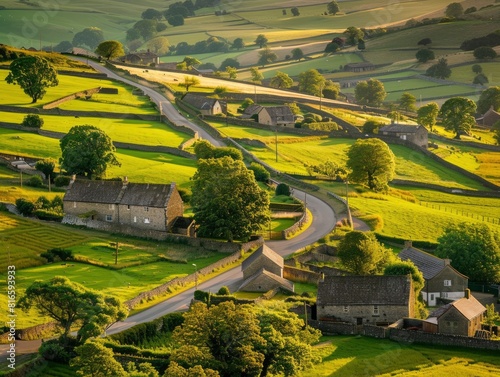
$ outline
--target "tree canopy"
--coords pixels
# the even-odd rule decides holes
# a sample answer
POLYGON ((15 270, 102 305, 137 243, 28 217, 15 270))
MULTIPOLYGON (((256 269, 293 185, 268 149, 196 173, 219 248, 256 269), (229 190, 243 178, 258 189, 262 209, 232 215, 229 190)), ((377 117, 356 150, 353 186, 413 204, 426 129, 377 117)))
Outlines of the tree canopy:
POLYGON ((268 40, 266 36, 264 34, 260 34, 256 37, 255 42, 260 48, 261 48, 267 45, 268 40))
POLYGON ((264 78, 263 74, 260 71, 258 67, 251 67, 250 70, 251 76, 251 80, 255 83, 260 83, 264 78))
POLYGON ((192 196, 191 201, 195 219, 199 227, 198 232, 199 236, 222 238, 232 241, 234 239, 246 239, 253 233, 258 231, 261 227, 269 222, 269 195, 259 187, 252 172, 246 168, 242 160, 234 160, 230 157, 214 158, 198 160, 198 169, 193 178, 192 196))
POLYGON ((77 340, 82 343, 87 339, 98 336, 110 325, 115 322, 126 318, 128 310, 113 296, 107 296, 99 292, 91 290, 78 283, 72 282, 65 277, 57 276, 48 281, 36 281, 28 287, 18 303, 19 308, 27 310, 33 307, 43 316, 47 316, 55 320, 63 328, 63 338, 68 337, 72 327, 78 327, 77 334, 77 340))
POLYGON ((279 71, 277 71, 275 76, 271 78, 270 82, 270 86, 276 88, 283 89, 290 88, 293 84, 293 79, 287 74, 283 72, 279 71))
POLYGON ((454 97, 447 100, 441 107, 439 114, 441 117, 445 129, 456 133, 456 138, 459 139, 461 134, 468 134, 469 132, 476 123, 474 116, 476 112, 476 106, 475 102, 465 97, 454 97))
POLYGON ((438 104, 434 102, 430 102, 425 105, 420 107, 417 111, 417 122, 427 128, 432 132, 433 131, 433 127, 436 123, 437 118, 439 111, 438 104))
POLYGON ((92 178, 105 176, 108 165, 121 166, 114 153, 116 149, 108 135, 98 128, 90 125, 80 125, 72 127, 69 131, 60 141, 60 145, 62 153, 60 160, 61 168, 72 174, 84 175, 92 178))
POLYGON ((28 96, 32 99, 32 103, 36 103, 38 99, 42 99, 46 92, 46 88, 57 86, 59 83, 56 70, 47 60, 41 57, 32 55, 28 55, 15 59, 9 66, 10 71, 5 80, 10 84, 18 84, 28 96))
POLYGON ((291 50, 292 58, 293 60, 297 60, 299 61, 304 58, 304 54, 301 48, 295 48, 291 50))
POLYGON ((125 371, 120 363, 113 358, 113 351, 109 348, 104 346, 101 341, 94 340, 86 343, 75 348, 77 356, 71 360, 70 365, 73 367, 78 368, 78 373, 84 376, 101 377, 107 377, 111 376, 116 377, 128 377, 129 375, 125 371))
POLYGON ((162 55, 166 54, 169 51, 170 43, 167 37, 163 36, 158 36, 148 41, 146 45, 151 50, 157 54, 162 55))
POLYGON ((337 14, 340 10, 340 8, 337 2, 338 1, 332 1, 327 4, 327 10, 328 14, 333 14, 333 15, 337 14))
POLYGON ((451 76, 451 70, 449 67, 447 63, 447 59, 443 58, 440 58, 437 63, 428 68, 426 72, 426 75, 433 77, 435 77, 441 79, 445 79, 451 76))
POLYGON ((415 55, 417 60, 422 63, 425 63, 430 60, 434 60, 435 58, 435 56, 434 51, 431 50, 427 48, 422 48, 424 49, 419 49, 415 55))
POLYGON ((468 276, 470 281, 496 283, 500 283, 500 238, 499 234, 491 230, 486 224, 478 223, 461 223, 448 225, 438 239, 438 246, 435 253, 437 257, 451 259, 451 265, 464 275, 468 276))
POLYGON ((324 86, 325 82, 325 78, 320 74, 318 70, 314 69, 310 69, 299 74, 299 91, 305 93, 316 96, 320 94, 320 89, 324 86))
POLYGON ((462 16, 464 12, 464 10, 462 4, 457 2, 453 2, 448 5, 445 11, 446 16, 452 18, 458 18, 462 16))
POLYGON ((486 46, 482 46, 475 49, 474 48, 473 54, 476 59, 481 60, 489 59, 493 59, 497 57, 497 53, 496 52, 492 47, 486 46))
POLYGON ((364 35, 364 32, 360 29, 353 26, 350 26, 342 33, 346 35, 346 43, 347 43, 353 46, 357 44, 360 39, 363 39, 364 35))
POLYGON ((266 47, 264 49, 258 52, 259 55, 258 64, 262 66, 275 62, 277 60, 277 56, 270 48, 266 47))
POLYGON ((104 57, 108 60, 116 58, 125 55, 124 49, 122 44, 118 41, 114 40, 105 41, 100 43, 96 49, 96 54, 104 57))
POLYGON ((235 38, 231 46, 232 49, 235 49, 240 50, 240 49, 245 47, 245 43, 242 38, 235 38))
POLYGON ((356 85, 355 90, 355 97, 357 102, 361 104, 372 106, 380 106, 383 102, 387 94, 384 87, 383 83, 381 81, 374 79, 369 79, 366 81, 361 81, 356 85))
POLYGON ((385 189, 389 181, 393 179, 395 168, 395 158, 393 153, 385 142, 379 139, 373 138, 368 139, 358 139, 349 149, 347 155, 348 159, 346 165, 351 171, 349 175, 349 180, 366 185, 373 190, 381 190, 385 189))
POLYGON ((104 35, 101 29, 94 27, 89 27, 75 34, 72 42, 73 46, 85 47, 92 51, 96 49, 99 44, 104 41, 104 35))
POLYGON ((399 106, 402 110, 409 111, 415 111, 416 109, 416 97, 410 93, 406 92, 401 95, 401 97, 399 102, 399 106))
POLYGON ((477 111, 481 114, 485 113, 492 107, 497 112, 500 108, 500 86, 492 86, 482 92, 477 102, 477 111))

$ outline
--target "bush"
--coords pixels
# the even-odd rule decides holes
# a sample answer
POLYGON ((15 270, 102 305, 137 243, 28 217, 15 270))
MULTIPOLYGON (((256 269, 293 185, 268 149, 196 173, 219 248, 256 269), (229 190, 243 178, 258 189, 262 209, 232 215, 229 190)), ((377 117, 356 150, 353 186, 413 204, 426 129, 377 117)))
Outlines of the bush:
POLYGON ((291 192, 290 188, 287 184, 283 183, 279 183, 276 188, 275 194, 278 196, 279 195, 291 196, 291 192))
POLYGON ((227 92, 227 87, 223 86, 218 86, 214 89, 214 93, 220 95, 218 94, 223 94, 227 92))
POLYGON ((38 351, 42 357, 46 360, 67 364, 72 357, 71 353, 66 350, 59 342, 59 341, 54 339, 52 340, 46 341, 42 343, 38 351))
POLYGON ((45 196, 41 196, 36 200, 35 205, 37 209, 48 209, 51 207, 51 203, 49 199, 48 200, 45 196))
POLYGON ((476 59, 481 59, 479 60, 486 59, 493 59, 497 57, 497 53, 496 52, 492 47, 486 46, 482 46, 475 49, 474 48, 473 54, 476 59))
POLYGON ((208 303, 210 298, 210 293, 204 291, 198 290, 197 289, 194 293, 194 298, 195 300, 203 302, 208 303))
POLYGON ((73 259, 73 255, 71 250, 67 249, 58 248, 54 248, 49 250, 39 255, 44 258, 49 262, 53 262, 59 260, 64 261, 73 259))
POLYGON ((25 216, 29 216, 32 215, 32 214, 35 209, 35 204, 32 202, 28 200, 23 198, 18 198, 15 203, 18 210, 21 214, 25 216))
POLYGON ((61 187, 68 186, 71 180, 71 178, 70 176, 60 175, 54 179, 54 183, 56 187, 61 187))
POLYGON ((223 295, 225 296, 230 295, 230 291, 228 287, 226 286, 222 286, 219 290, 217 294, 219 295, 223 295))
POLYGON ((31 176, 26 182, 26 185, 29 186, 38 188, 43 187, 43 181, 41 177, 37 175, 33 175, 35 176, 31 176))
POLYGON ((379 128, 383 126, 383 124, 379 122, 373 120, 369 120, 365 122, 362 128, 362 132, 366 134, 378 134, 379 128))
POLYGON ((25 116, 21 124, 21 125, 25 127, 36 128, 40 128, 43 126, 44 122, 42 118, 40 118, 40 116, 36 114, 30 114, 25 116))
POLYGON ((334 122, 312 122, 310 123, 305 123, 303 124, 304 128, 311 129, 309 130, 329 131, 335 131, 339 129, 338 123, 334 122))
POLYGON ((261 165, 257 163, 253 162, 250 165, 249 170, 252 170, 254 173, 255 179, 260 182, 268 182, 270 178, 270 173, 261 165))

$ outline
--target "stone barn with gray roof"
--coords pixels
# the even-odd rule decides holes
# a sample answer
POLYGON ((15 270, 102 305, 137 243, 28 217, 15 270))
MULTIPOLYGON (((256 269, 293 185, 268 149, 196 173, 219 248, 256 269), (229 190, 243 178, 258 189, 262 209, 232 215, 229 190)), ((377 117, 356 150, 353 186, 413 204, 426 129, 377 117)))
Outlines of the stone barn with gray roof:
POLYGON ((203 115, 214 115, 223 113, 226 107, 217 99, 203 96, 190 93, 187 93, 182 99, 182 101, 189 105, 203 115))
POLYGON ((406 140, 423 148, 428 148, 428 133, 427 129, 423 126, 415 126, 395 123, 390 125, 384 126, 379 129, 379 135, 391 137, 398 138, 402 140, 406 140))
POLYGON ((287 126, 294 127, 295 123, 295 119, 294 115, 291 110, 288 106, 262 106, 253 104, 255 105, 248 106, 243 113, 242 118, 251 118, 255 119, 259 123, 267 125, 282 126, 287 126))
POLYGON ((157 184, 133 183, 126 181, 95 181, 79 179, 72 179, 63 200, 64 210, 65 215, 80 217, 120 225, 127 225, 139 229, 159 231, 168 231, 176 218, 183 215, 183 203, 175 184, 157 184))
POLYGON ((395 276, 368 275, 370 276, 325 276, 323 281, 319 281, 317 297, 317 318, 321 321, 334 321, 354 323, 358 325, 369 324, 390 324, 401 318, 414 317, 414 291, 411 276, 400 275, 395 276))

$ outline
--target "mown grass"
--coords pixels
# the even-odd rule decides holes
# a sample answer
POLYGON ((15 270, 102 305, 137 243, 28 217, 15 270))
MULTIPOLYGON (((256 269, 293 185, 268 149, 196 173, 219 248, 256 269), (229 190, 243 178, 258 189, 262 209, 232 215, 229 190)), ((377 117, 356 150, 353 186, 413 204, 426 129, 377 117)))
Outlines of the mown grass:
POLYGON ((471 64, 464 65, 453 67, 451 75, 449 79, 453 81, 468 83, 472 83, 474 78, 476 75, 472 70, 472 66, 475 64, 479 64, 483 69, 482 73, 486 75, 489 82, 486 86, 496 86, 500 85, 500 68, 499 64, 495 62, 485 61, 477 62, 471 62, 471 64))
POLYGON ((500 362, 497 356, 490 352, 450 347, 449 348, 410 344, 364 337, 334 336, 336 337, 323 337, 321 343, 314 347, 315 353, 323 358, 321 363, 301 374, 309 377, 332 376, 402 376, 406 377, 415 376, 436 376, 451 375, 459 377, 474 376, 490 376, 500 372, 500 362))

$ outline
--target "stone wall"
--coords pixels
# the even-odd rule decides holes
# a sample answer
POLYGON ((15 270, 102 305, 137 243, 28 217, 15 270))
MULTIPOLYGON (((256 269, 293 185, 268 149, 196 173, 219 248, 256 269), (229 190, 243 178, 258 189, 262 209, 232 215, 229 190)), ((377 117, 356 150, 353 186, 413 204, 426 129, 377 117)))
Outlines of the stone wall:
POLYGON ((56 108, 60 105, 66 102, 79 98, 87 98, 100 91, 101 87, 96 87, 98 88, 94 88, 74 93, 56 100, 48 103, 42 106, 42 109, 51 109, 56 108))
POLYGON ((287 239, 291 237, 300 230, 301 230, 303 226, 308 220, 308 215, 307 211, 304 211, 304 212, 300 218, 295 224, 288 228, 282 231, 282 233, 283 239, 287 239))
POLYGON ((309 325, 321 331, 323 335, 356 335, 358 332, 357 327, 354 323, 335 322, 321 321, 313 320, 309 320, 309 325))
POLYGON ((367 336, 376 338, 380 338, 382 339, 387 337, 387 333, 389 330, 385 327, 370 325, 363 325, 361 334, 367 336))
POLYGON ((317 285, 322 278, 322 274, 310 271, 300 269, 285 265, 283 271, 283 277, 289 280, 301 282, 305 282, 317 285))

